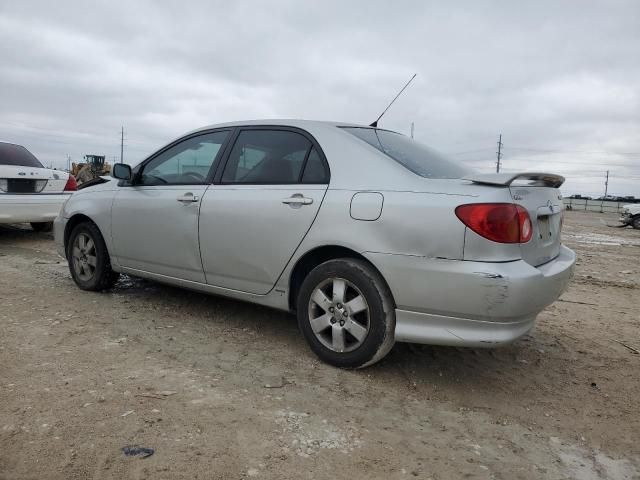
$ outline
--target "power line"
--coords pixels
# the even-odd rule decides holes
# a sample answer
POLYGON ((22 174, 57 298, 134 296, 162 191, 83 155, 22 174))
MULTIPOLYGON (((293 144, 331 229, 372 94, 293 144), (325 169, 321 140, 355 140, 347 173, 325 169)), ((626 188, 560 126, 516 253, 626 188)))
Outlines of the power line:
POLYGON ((465 151, 452 153, 448 153, 448 155, 452 156, 463 155, 474 153, 485 152, 483 151, 493 150, 493 148, 491 147, 487 147, 479 149, 465 151))
POLYGON ((462 145, 474 143, 478 143, 478 141, 483 140, 487 140, 495 138, 494 136, 484 136, 482 137, 476 137, 472 140, 464 140, 452 142, 447 142, 448 145, 462 145))
POLYGON ((630 169, 640 169, 640 165, 625 164, 619 163, 613 163, 600 161, 584 162, 569 162, 565 161, 545 160, 541 160, 533 161, 533 160, 517 157, 508 157, 515 163, 541 164, 541 163, 553 165, 564 165, 580 167, 581 168, 587 166, 601 167, 604 166, 612 166, 630 169))
POLYGON ((574 150, 552 149, 537 148, 525 147, 511 146, 507 149, 518 150, 523 150, 536 152, 549 153, 572 153, 591 154, 604 155, 602 154, 613 155, 640 155, 640 152, 627 152, 605 151, 596 151, 574 150))
MULTIPOLYGON (((572 150, 537 149, 525 147, 515 147, 510 145, 502 148, 508 152, 512 150, 525 151, 529 151, 537 153, 541 155, 546 154, 560 154, 567 153, 589 155, 602 155, 635 156, 640 157, 640 152, 627 152, 605 151, 594 151, 572 150)), ((491 150, 491 147, 483 147, 483 148, 447 153, 452 156, 463 155, 482 152, 491 150)))
POLYGON ((633 169, 640 169, 640 165, 635 165, 615 163, 605 162, 575 162, 555 161, 551 160, 543 161, 535 161, 517 158, 511 158, 514 164, 524 163, 529 164, 536 164, 559 165, 574 166, 580 168, 588 167, 589 166, 602 168, 608 166, 613 167, 613 166, 622 168, 633 169))

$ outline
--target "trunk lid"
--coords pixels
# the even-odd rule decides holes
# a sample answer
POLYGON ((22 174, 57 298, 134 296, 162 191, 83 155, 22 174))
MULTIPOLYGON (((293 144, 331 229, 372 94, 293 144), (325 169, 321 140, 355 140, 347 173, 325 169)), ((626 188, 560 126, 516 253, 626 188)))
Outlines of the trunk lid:
POLYGON ((69 174, 62 171, 43 168, 9 165, 0 165, 0 176, 1 188, 0 193, 19 194, 60 193, 64 190, 69 174))
POLYGON ((530 241, 520 245, 522 259, 533 266, 539 266, 552 260, 560 253, 563 203, 559 188, 565 179, 558 175, 534 172, 530 173, 477 175, 466 178, 475 183, 508 187, 514 204, 520 205, 528 211, 532 224, 533 233, 530 241))
POLYGON ((514 202, 526 208, 531 219, 533 231, 531 241, 520 245, 523 260, 535 267, 553 260, 560 253, 562 219, 563 209, 562 196, 557 188, 546 187, 516 186, 512 185, 509 188, 514 202))

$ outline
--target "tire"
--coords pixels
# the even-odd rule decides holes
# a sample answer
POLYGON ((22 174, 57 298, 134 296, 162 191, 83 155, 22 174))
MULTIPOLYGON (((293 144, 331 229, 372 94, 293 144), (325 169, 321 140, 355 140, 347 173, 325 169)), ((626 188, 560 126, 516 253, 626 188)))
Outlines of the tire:
POLYGON ((73 280, 80 289, 91 291, 100 291, 111 288, 118 281, 119 273, 113 271, 111 267, 110 258, 103 238, 97 226, 90 222, 84 222, 77 225, 70 234, 66 248, 68 263, 73 280))
POLYGON ((634 229, 640 229, 640 216, 637 216, 633 218, 631 224, 634 229))
POLYGON ((31 222, 30 224, 33 230, 37 232, 50 232, 53 228, 53 222, 31 222))
POLYGON ((382 359, 394 346, 395 312, 392 296, 384 280, 376 270, 366 262, 358 259, 342 258, 325 262, 313 269, 304 280, 299 290, 297 301, 297 314, 299 327, 311 349, 321 360, 336 367, 350 369, 367 367, 382 359))

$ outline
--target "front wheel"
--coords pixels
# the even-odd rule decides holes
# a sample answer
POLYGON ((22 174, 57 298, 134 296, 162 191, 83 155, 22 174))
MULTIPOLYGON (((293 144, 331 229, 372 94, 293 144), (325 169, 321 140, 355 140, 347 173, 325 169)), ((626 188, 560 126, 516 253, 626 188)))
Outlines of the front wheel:
POLYGON ((118 281, 119 273, 114 272, 111 267, 110 258, 103 238, 97 226, 92 223, 86 222, 78 224, 72 231, 67 244, 67 257, 70 271, 73 279, 80 289, 94 291, 99 291, 111 288, 118 281))
POLYGON ((634 217, 631 224, 634 229, 640 229, 640 216, 636 216, 635 219, 634 217))
POLYGON ((310 347, 319 358, 334 366, 344 368, 361 368, 371 365, 384 357, 394 345, 395 315, 391 294, 384 280, 376 270, 366 262, 358 259, 344 258, 328 261, 318 266, 308 274, 301 286, 297 301, 297 313, 299 326, 310 347))

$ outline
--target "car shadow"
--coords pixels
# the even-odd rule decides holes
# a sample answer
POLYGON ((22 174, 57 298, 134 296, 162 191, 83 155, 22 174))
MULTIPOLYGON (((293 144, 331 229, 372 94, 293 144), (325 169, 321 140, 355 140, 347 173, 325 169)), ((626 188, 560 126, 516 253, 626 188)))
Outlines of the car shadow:
POLYGON ((297 322, 293 314, 255 304, 213 294, 209 294, 161 283, 151 280, 122 274, 114 287, 107 292, 132 301, 141 300, 152 302, 161 306, 170 307, 180 311, 186 316, 196 319, 203 318, 208 322, 219 322, 224 323, 225 327, 259 329, 263 334, 278 336, 284 324, 288 326, 287 331, 297 330, 297 322))
MULTIPOLYGON (((554 343, 554 339, 548 339, 535 332, 511 344, 495 348, 470 348, 397 343, 387 357, 377 364, 366 369, 353 371, 355 375, 365 374, 372 377, 402 374, 413 382, 446 382, 448 377, 474 384, 481 384, 494 381, 504 383, 504 374, 526 375, 528 370, 539 369, 543 358, 550 359, 548 345, 554 343)), ((298 329, 295 315, 242 301, 188 290, 143 279, 123 275, 111 292, 116 295, 170 305, 191 318, 204 318, 208 322, 222 322, 226 327, 242 329, 246 328, 258 331, 279 351, 291 349, 293 354, 307 355, 314 358, 298 329)))
MULTIPOLYGON (((500 384, 504 386, 509 380, 561 364, 563 359, 554 356, 554 347, 557 351, 557 337, 548 338, 545 331, 535 331, 510 345, 489 349, 452 347, 397 343, 385 359, 367 369, 354 371, 346 374, 364 375, 383 381, 390 376, 405 378, 407 385, 462 383, 474 388, 500 384)), ((163 305, 168 309, 174 308, 195 321, 223 324, 224 328, 239 329, 250 329, 257 332, 277 350, 291 353, 295 356, 303 355, 315 359, 298 329, 296 317, 292 314, 237 300, 185 289, 123 274, 117 284, 106 293, 131 302, 142 301, 163 305)), ((27 257, 56 256, 49 243, 53 238, 52 234, 33 231, 28 225, 0 225, 0 255, 15 252, 27 257)), ((319 363, 321 369, 333 369, 333 367, 319 363)))
POLYGON ((42 240, 53 240, 53 232, 37 232, 32 229, 29 224, 0 224, 0 244, 9 244, 13 242, 24 240, 31 240, 35 239, 42 240))

